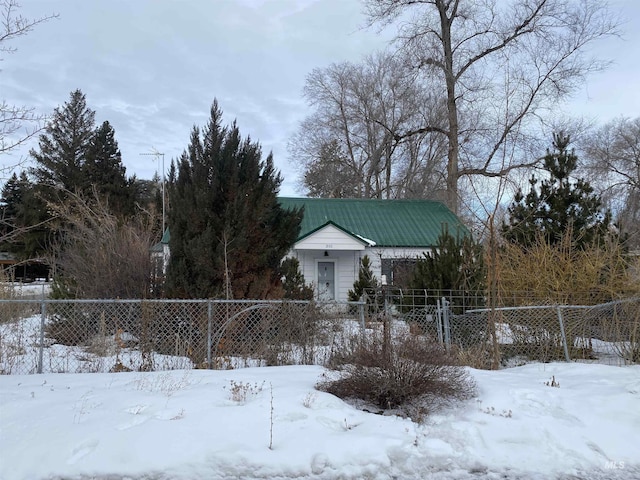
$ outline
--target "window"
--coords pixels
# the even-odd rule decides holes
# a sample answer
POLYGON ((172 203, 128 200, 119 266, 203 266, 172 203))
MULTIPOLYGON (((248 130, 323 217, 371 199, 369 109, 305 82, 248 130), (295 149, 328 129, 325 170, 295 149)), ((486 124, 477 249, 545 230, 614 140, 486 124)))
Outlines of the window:
POLYGON ((385 276, 387 281, 387 284, 402 287, 407 286, 410 278, 411 273, 416 263, 416 259, 402 258, 383 258, 381 261, 381 274, 385 276))

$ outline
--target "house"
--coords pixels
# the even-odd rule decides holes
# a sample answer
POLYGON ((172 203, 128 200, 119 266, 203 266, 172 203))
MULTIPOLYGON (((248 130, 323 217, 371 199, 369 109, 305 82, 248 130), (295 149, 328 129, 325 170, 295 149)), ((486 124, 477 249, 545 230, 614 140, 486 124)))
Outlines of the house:
MULTIPOLYGON (((313 285, 317 298, 324 300, 346 301, 350 290, 358 276, 361 260, 365 255, 370 257, 373 274, 385 284, 393 284, 398 265, 406 264, 431 251, 437 243, 439 235, 445 230, 454 235, 468 235, 469 231, 455 214, 440 202, 425 200, 328 199, 279 197, 279 202, 284 209, 305 208, 298 239, 287 256, 297 258, 306 282, 313 285)), ((152 248, 151 253, 156 279, 164 276, 169 257, 169 232, 167 228, 160 242, 152 248)))
POLYGON ((151 257, 153 277, 154 283, 161 282, 165 275, 169 259, 169 248, 170 232, 168 228, 166 228, 160 241, 151 247, 150 251, 151 257))
POLYGON ((284 208, 291 209, 304 206, 304 213, 299 236, 289 255, 298 259, 305 281, 313 285, 319 299, 345 301, 358 275, 361 259, 366 255, 370 258, 373 274, 385 284, 392 284, 396 266, 413 261, 434 248, 441 233, 445 230, 454 235, 468 235, 469 231, 455 214, 440 202, 425 200, 330 199, 280 197, 279 201, 284 208))

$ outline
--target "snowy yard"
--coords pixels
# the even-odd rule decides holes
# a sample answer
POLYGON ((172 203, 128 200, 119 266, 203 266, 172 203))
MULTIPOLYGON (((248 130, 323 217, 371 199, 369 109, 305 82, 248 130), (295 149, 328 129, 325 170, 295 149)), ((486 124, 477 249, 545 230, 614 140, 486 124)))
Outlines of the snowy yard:
MULTIPOLYGON (((98 354, 89 347, 64 346, 46 341, 42 362, 44 375, 0 375, 0 480, 177 479, 377 479, 485 479, 557 480, 640 479, 640 365, 620 367, 579 363, 535 363, 499 371, 469 370, 479 389, 476 398, 442 407, 418 423, 396 416, 368 413, 314 387, 328 372, 321 366, 284 366, 211 371, 194 369, 188 357, 154 354, 154 365, 171 371, 105 373, 118 363, 137 366, 139 352, 120 345, 128 340, 125 333, 104 338, 98 354), (78 371, 103 373, 53 373, 60 370, 70 372, 78 371)), ((0 325, 2 369, 5 373, 34 372, 38 354, 40 315, 0 325)), ((594 350, 605 348, 594 342, 594 350)))
POLYGON ((469 370, 479 386, 477 398, 441 409, 418 424, 405 419, 363 412, 328 394, 313 389, 326 370, 316 366, 265 367, 222 371, 188 370, 142 373, 138 372, 82 374, 0 375, 0 479, 9 480, 116 478, 144 479, 338 479, 627 479, 640 479, 640 366, 618 367, 594 365, 556 363, 534 364, 497 371, 469 370))

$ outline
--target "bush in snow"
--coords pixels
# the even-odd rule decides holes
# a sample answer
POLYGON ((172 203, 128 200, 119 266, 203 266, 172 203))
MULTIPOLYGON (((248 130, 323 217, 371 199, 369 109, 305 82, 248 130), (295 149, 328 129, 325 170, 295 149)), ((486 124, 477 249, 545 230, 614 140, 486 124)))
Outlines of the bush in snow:
POLYGON ((475 384, 464 368, 456 364, 454 359, 439 345, 422 336, 405 333, 394 335, 391 340, 384 341, 382 334, 376 334, 354 338, 333 354, 328 367, 339 373, 338 377, 318 384, 319 389, 345 399, 364 401, 383 410, 396 410, 400 413, 414 418, 430 411, 444 400, 467 399, 475 395, 475 384))

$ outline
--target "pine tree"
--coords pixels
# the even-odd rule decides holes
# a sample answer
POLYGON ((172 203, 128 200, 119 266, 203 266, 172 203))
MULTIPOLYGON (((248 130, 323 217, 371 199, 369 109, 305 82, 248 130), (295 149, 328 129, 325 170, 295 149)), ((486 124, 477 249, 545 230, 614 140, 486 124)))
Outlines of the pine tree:
POLYGON ((3 187, 0 200, 1 203, 0 208, 1 212, 0 237, 3 241, 15 230, 15 223, 19 206, 22 202, 23 192, 21 185, 16 173, 14 172, 3 187))
POLYGON ((41 256, 45 248, 48 232, 46 222, 49 218, 45 204, 36 192, 36 187, 29 179, 24 170, 19 176, 14 173, 10 179, 6 182, 2 190, 2 231, 0 235, 2 242, 2 249, 15 253, 22 260, 41 256))
POLYGON ((567 230, 571 229, 574 245, 579 247, 588 245, 603 238, 609 229, 611 218, 610 212, 602 210, 602 201, 588 182, 582 179, 570 180, 577 167, 578 158, 573 150, 569 151, 570 138, 562 133, 553 135, 553 151, 548 150, 544 160, 544 168, 549 174, 549 178, 539 183, 534 174, 529 181, 530 191, 525 196, 520 188, 514 197, 514 201, 508 209, 508 223, 503 223, 502 230, 504 238, 513 243, 526 247, 534 246, 540 237, 551 246, 559 243, 567 230))
POLYGON ((301 219, 301 211, 288 212, 282 209, 277 200, 281 177, 274 168, 272 154, 262 161, 260 145, 247 138, 243 140, 235 122, 228 127, 222 127, 222 112, 214 100, 209 123, 202 132, 195 126, 192 132, 190 144, 179 160, 177 167, 172 164, 169 180, 169 198, 170 258, 168 267, 166 291, 171 296, 193 298, 219 297, 234 298, 263 298, 276 295, 280 280, 278 276, 280 262, 296 239, 301 219))
POLYGON ((418 259, 410 277, 409 285, 410 289, 421 290, 428 290, 434 292, 433 299, 443 295, 450 295, 455 299, 465 298, 470 294, 474 295, 483 290, 484 286, 485 274, 484 258, 482 246, 469 236, 452 236, 448 231, 443 231, 438 238, 438 242, 435 248, 429 253, 418 259))
MULTIPOLYGON (((37 165, 29 170, 34 181, 41 209, 37 216, 51 219, 49 206, 63 204, 68 200, 69 193, 81 192, 86 186, 83 171, 86 154, 93 138, 95 113, 87 107, 85 96, 79 89, 70 93, 70 99, 61 107, 55 109, 51 120, 45 129, 45 133, 39 136, 38 150, 32 149, 29 153, 37 165)), ((59 240, 63 229, 61 225, 49 221, 49 232, 43 238, 44 243, 36 248, 48 250, 51 245, 59 240)))
POLYGON ((311 300, 313 297, 313 290, 305 281, 304 275, 300 272, 298 259, 294 257, 289 257, 282 261, 280 268, 282 279, 284 293, 282 298, 296 300, 311 300))
POLYGON ((115 132, 109 122, 105 121, 102 125, 96 128, 87 149, 82 167, 82 190, 86 197, 90 199, 94 192, 107 201, 112 213, 121 216, 131 215, 134 210, 134 193, 133 182, 126 179, 126 169, 122 163, 121 154, 115 136, 115 132))
POLYGON ((87 152, 90 147, 94 134, 94 126, 95 112, 87 107, 85 95, 79 90, 75 90, 63 107, 56 108, 51 121, 46 128, 44 134, 39 137, 39 152, 32 149, 30 153, 37 164, 31 171, 39 185, 56 189, 73 192, 87 184, 83 180, 83 169, 87 152))
MULTIPOLYGON (((79 89, 71 92, 69 100, 62 106, 55 109, 51 120, 39 140, 38 149, 32 149, 30 153, 37 164, 29 170, 35 185, 35 194, 39 200, 32 207, 41 209, 35 215, 39 221, 51 220, 49 212, 70 201, 72 195, 79 195, 89 201, 107 202, 112 213, 120 217, 134 214, 135 190, 133 180, 127 180, 113 129, 108 121, 95 128, 95 112, 87 106, 85 95, 79 89)), ((67 225, 61 222, 48 222, 49 230, 38 246, 32 245, 28 248, 48 249, 52 242, 58 241, 67 225)))
POLYGON ((349 301, 360 301, 364 293, 372 294, 370 292, 378 287, 378 282, 371 268, 371 262, 368 256, 361 257, 358 279, 354 282, 353 289, 348 291, 348 297, 349 301))

